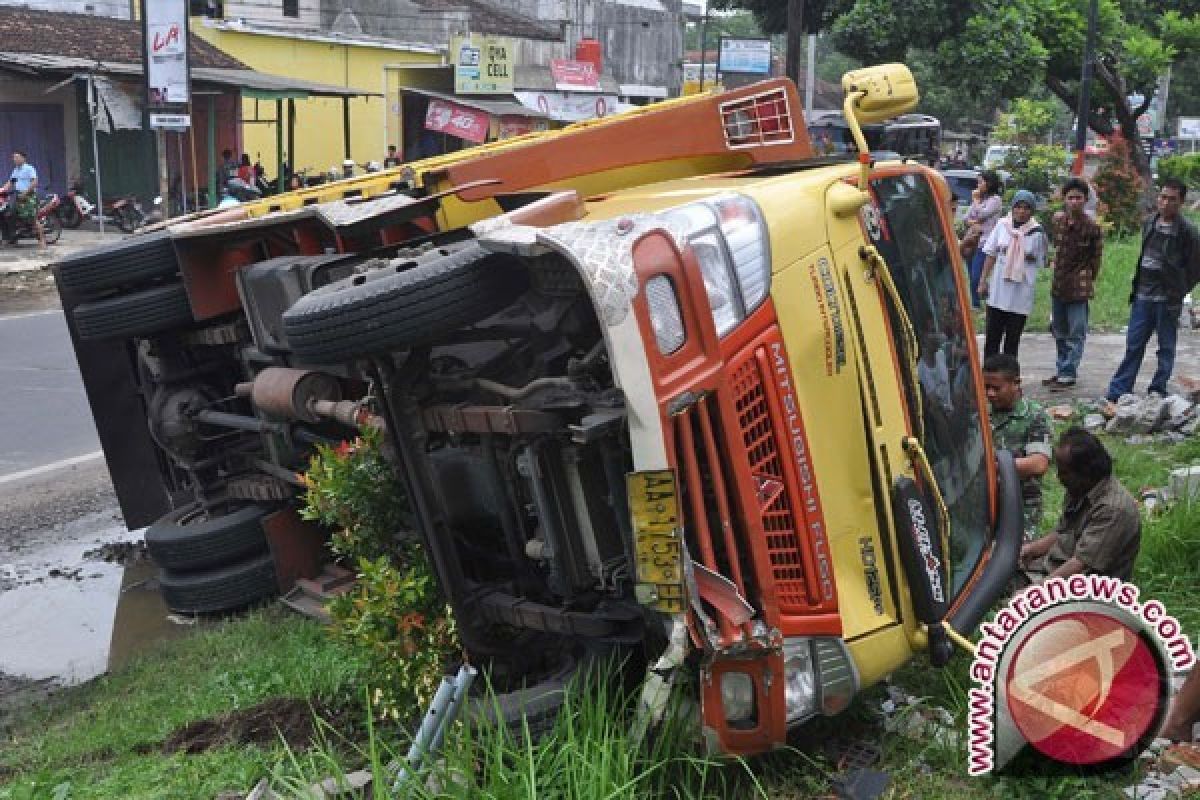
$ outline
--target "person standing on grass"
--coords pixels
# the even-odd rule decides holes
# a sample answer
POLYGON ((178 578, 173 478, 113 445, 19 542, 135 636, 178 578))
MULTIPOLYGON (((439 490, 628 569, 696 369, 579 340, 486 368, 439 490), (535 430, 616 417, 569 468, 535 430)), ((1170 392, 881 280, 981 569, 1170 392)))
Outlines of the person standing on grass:
POLYGON ((989 414, 994 445, 998 449, 1006 449, 1012 452, 1018 476, 1021 480, 1023 503, 1025 542, 1036 539, 1043 511, 1042 479, 1049 468, 1052 456, 1052 431, 1049 417, 1038 403, 1022 396, 1020 366, 1014 357, 998 353, 988 358, 982 368, 984 386, 990 409, 989 414))
POLYGON ((1174 365, 1177 335, 1184 297, 1200 280, 1200 237, 1195 226, 1180 214, 1187 190, 1183 181, 1169 177, 1162 184, 1156 202, 1157 210, 1143 225, 1141 249, 1132 285, 1130 318, 1127 329, 1125 354, 1106 391, 1106 399, 1114 403, 1124 394, 1132 392, 1151 334, 1157 337, 1157 367, 1149 386, 1149 392, 1165 396, 1174 365))
POLYGON ((986 297, 985 358, 1000 352, 1017 358, 1021 334, 1034 302, 1034 290, 1039 269, 1044 267, 1048 251, 1048 240, 1042 228, 1033 215, 1037 200, 1029 190, 1019 190, 1015 193, 1010 214, 999 221, 982 247, 985 259, 978 286, 978 295, 986 297))
POLYGON ((967 231, 964 241, 974 241, 975 247, 970 259, 969 268, 969 283, 973 308, 981 308, 981 300, 977 288, 985 259, 985 255, 980 245, 986 242, 1003 212, 1003 202, 1000 196, 1002 186, 998 173, 993 170, 987 170, 981 174, 972 193, 972 202, 966 215, 967 231))
POLYGON ((1089 302, 1094 295, 1094 288, 1102 266, 1104 235, 1098 224, 1084 212, 1091 192, 1085 180, 1073 176, 1061 187, 1065 209, 1055 214, 1053 222, 1054 255, 1052 289, 1052 316, 1051 325, 1057 351, 1056 373, 1041 382, 1053 391, 1066 389, 1076 385, 1078 367, 1083 355, 1088 326, 1089 302))

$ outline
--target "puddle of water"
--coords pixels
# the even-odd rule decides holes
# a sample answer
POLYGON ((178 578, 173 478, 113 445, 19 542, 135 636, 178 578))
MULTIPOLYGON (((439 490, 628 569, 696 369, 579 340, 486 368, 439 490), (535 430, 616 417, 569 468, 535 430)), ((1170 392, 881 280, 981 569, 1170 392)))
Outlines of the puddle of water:
POLYGON ((116 608, 108 657, 108 669, 113 670, 122 668, 135 656, 154 643, 187 635, 198 627, 199 623, 188 625, 177 623, 168 618, 171 613, 163 601, 156 582, 157 568, 149 560, 140 560, 126 567, 116 608))
POLYGON ((0 566, 0 673, 33 680, 54 679, 56 683, 71 684, 86 681, 105 671, 124 568, 118 564, 84 557, 85 553, 105 544, 141 541, 142 531, 127 532, 123 526, 112 526, 110 515, 100 514, 81 518, 55 539, 26 551, 0 566))

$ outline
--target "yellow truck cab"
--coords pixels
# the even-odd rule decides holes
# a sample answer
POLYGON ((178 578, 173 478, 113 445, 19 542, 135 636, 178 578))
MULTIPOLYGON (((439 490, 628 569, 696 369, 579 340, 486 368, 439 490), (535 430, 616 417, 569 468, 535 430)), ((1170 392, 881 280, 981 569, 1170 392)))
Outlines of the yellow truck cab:
MULTIPOLYGON (((993 452, 947 188, 937 173, 910 162, 872 163, 859 127, 912 110, 917 92, 906 67, 891 64, 847 74, 845 116, 861 148, 858 160, 813 157, 793 85, 780 80, 417 164, 374 178, 183 222, 167 230, 183 305, 169 325, 149 312, 165 288, 100 287, 140 313, 117 322, 112 299, 83 278, 84 265, 59 265, 60 283, 81 356, 102 352, 130 364, 131 396, 143 398, 158 476, 171 498, 194 496, 194 518, 220 530, 232 499, 273 509, 295 503, 286 486, 266 495, 263 482, 305 463, 313 437, 367 422, 385 431, 421 536, 469 653, 530 679, 511 710, 600 650, 618 650, 645 666, 645 713, 661 715, 672 687, 684 687, 701 706, 704 735, 716 751, 745 755, 781 746, 790 727, 844 710, 855 695, 924 650, 941 666, 1000 596, 1014 571, 1020 540, 1020 493, 1011 457, 993 452), (245 433, 238 458, 204 444, 221 425, 245 433)), ((170 529, 147 544, 163 561, 167 604, 189 611, 214 611, 185 590, 213 567, 182 562, 170 529)), ((98 410, 105 452, 120 438, 126 463, 138 442, 98 410)), ((136 476, 145 503, 148 455, 142 469, 114 470, 119 495, 136 476)), ((93 405, 116 381, 83 368, 93 405)))

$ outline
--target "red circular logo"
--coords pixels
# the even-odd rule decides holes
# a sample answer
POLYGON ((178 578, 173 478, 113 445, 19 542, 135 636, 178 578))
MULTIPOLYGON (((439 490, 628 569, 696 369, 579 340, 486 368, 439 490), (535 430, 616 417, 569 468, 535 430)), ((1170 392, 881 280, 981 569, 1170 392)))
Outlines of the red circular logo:
POLYGON ((1019 644, 1005 675, 1007 702, 1012 720, 1024 738, 1041 753, 1060 762, 1077 765, 1095 765, 1132 755, 1141 750, 1164 713, 1169 684, 1154 650, 1143 634, 1117 617, 1097 611, 1074 611, 1058 615, 1036 626, 1019 644))

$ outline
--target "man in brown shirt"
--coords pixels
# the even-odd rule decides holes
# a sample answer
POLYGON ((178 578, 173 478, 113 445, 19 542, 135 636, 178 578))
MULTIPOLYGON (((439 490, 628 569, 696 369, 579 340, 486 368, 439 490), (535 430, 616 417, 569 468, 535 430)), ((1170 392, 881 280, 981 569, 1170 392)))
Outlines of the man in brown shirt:
POLYGON ((1061 436, 1054 453, 1057 476, 1067 491, 1061 518, 1052 534, 1023 545, 1019 560, 1030 583, 1040 583, 1051 577, 1066 577, 1079 573, 1102 574, 1129 581, 1140 545, 1141 519, 1137 502, 1112 474, 1112 460, 1101 442, 1093 435, 1079 428, 1072 428, 1061 436))
POLYGON ((1072 177, 1061 187, 1065 210, 1057 213, 1053 220, 1053 236, 1055 248, 1052 285, 1052 328, 1057 350, 1056 374, 1042 382, 1053 390, 1066 389, 1075 385, 1078 367, 1082 358, 1088 325, 1088 304, 1094 293, 1094 284, 1101 268, 1103 253, 1103 230, 1084 212, 1090 193, 1090 186, 1082 178, 1072 177))

